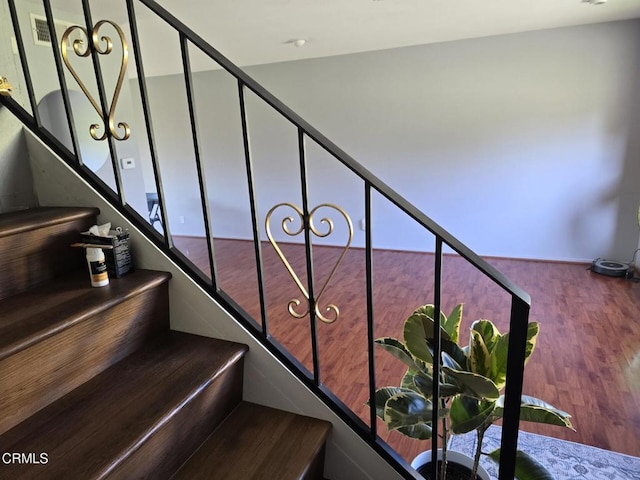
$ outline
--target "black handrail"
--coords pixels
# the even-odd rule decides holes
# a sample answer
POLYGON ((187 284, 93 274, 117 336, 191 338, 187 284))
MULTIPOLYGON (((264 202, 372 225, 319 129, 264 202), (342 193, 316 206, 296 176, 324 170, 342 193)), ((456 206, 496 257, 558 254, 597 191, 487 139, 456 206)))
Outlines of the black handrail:
MULTIPOLYGON (((295 113, 180 21, 152 0, 137 0, 178 32, 180 43, 195 156, 209 255, 211 279, 194 266, 173 244, 166 213, 164 193, 158 162, 138 33, 134 0, 126 0, 144 116, 165 235, 160 235, 141 215, 126 204, 117 166, 113 139, 105 124, 115 171, 116 193, 82 164, 75 134, 71 108, 59 54, 54 42, 53 53, 65 105, 75 154, 41 126, 39 119, 29 71, 15 10, 14 0, 8 0, 33 114, 27 112, 11 98, 0 97, 1 102, 73 169, 106 197, 108 201, 140 229, 193 279, 227 310, 340 417, 406 478, 417 478, 402 459, 377 437, 377 422, 375 408, 375 380, 373 326, 373 295, 372 192, 377 192, 435 236, 436 265, 434 279, 434 303, 436 332, 440 319, 442 260, 443 245, 448 246, 503 289, 511 296, 510 334, 500 470, 500 480, 510 480, 514 475, 530 297, 526 293, 402 197, 295 113), (316 299, 314 295, 311 231, 307 186, 306 148, 304 143, 310 138, 364 182, 365 223, 365 252, 368 336, 367 341, 370 408, 370 426, 366 424, 323 385, 320 374, 316 333, 316 299), (310 331, 313 354, 313 373, 309 371, 285 349, 269 336, 266 309, 260 240, 245 100, 247 88, 296 127, 297 131, 308 287, 310 331), (260 325, 218 286, 204 171, 200 159, 189 54, 190 43, 231 74, 237 81, 256 261, 261 318, 260 325)), ((94 51, 94 66, 104 117, 108 118, 100 68, 94 51)), ((55 28, 49 0, 43 0, 51 37, 55 38, 55 28)), ((87 28, 91 32, 92 19, 88 0, 81 0, 87 28)), ((438 402, 434 402, 433 449, 437 448, 438 402)), ((439 370, 439 342, 435 342, 434 377, 439 370)), ((438 382, 434 382, 434 398, 438 398, 438 382)))

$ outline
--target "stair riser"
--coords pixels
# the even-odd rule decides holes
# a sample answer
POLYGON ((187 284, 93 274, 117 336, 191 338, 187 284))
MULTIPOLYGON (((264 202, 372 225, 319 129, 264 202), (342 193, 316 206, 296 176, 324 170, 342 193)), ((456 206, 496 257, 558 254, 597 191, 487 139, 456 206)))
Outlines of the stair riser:
POLYGON ((46 282, 63 274, 79 268, 83 268, 85 262, 82 249, 70 248, 71 244, 79 240, 79 232, 85 231, 96 222, 94 217, 82 217, 71 221, 0 238, 0 255, 3 273, 0 277, 0 299, 6 298, 46 282))
POLYGON ((304 473, 300 480, 324 480, 324 470, 325 456, 326 444, 324 444, 321 449, 316 456, 309 465, 308 469, 304 473))
POLYGON ((243 360, 241 359, 221 374, 186 405, 180 409, 149 438, 118 465, 100 478, 116 479, 131 478, 152 478, 156 480, 169 479, 172 475, 193 453, 198 447, 237 405, 242 400, 243 370, 243 360))
POLYGON ((0 361, 0 383, 3 387, 3 394, 0 398, 0 411, 4 412, 0 420, 0 433, 3 433, 45 406, 62 396, 139 348, 144 342, 158 331, 168 328, 168 285, 165 283, 126 300, 110 309, 95 314, 46 339, 12 355, 0 361))

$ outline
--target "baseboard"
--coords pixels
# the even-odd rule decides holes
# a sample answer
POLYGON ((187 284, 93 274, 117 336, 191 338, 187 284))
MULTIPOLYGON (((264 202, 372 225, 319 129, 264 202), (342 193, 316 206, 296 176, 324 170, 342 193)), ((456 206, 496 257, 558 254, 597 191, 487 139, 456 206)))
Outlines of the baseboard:
MULTIPOLYGON (((582 259, 566 260, 519 257, 507 257, 491 255, 478 255, 485 260, 502 260, 544 263, 562 264, 567 265, 577 265, 586 266, 591 264, 592 260, 582 259)), ((386 252, 409 253, 419 253, 429 255, 434 255, 434 251, 423 251, 407 250, 388 248, 374 248, 375 251, 386 252)), ((218 240, 242 242, 249 242, 254 243, 252 239, 220 237, 214 237, 214 241, 218 240)), ((203 240, 207 237, 200 235, 182 235, 174 234, 172 238, 199 239, 203 240)), ((314 245, 314 248, 330 248, 343 249, 345 246, 333 245, 314 245)), ((282 241, 278 241, 278 245, 302 245, 302 242, 282 241)), ((459 257, 460 255, 454 252, 444 252, 442 256, 449 257, 459 257)), ((352 245, 348 248, 356 250, 364 250, 365 247, 352 245)), ((261 240, 261 244, 269 245, 268 240, 261 240)), ((640 270, 636 267, 639 274, 640 270)))

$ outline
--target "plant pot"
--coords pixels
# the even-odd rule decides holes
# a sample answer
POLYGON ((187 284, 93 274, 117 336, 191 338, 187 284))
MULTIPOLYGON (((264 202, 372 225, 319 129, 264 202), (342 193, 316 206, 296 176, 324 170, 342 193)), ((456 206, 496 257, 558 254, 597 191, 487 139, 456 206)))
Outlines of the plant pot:
MULTIPOLYGON (((473 467, 473 459, 459 452, 448 450, 447 455, 448 470, 447 471, 447 480, 468 480, 471 474, 473 467)), ((431 470, 432 452, 430 450, 420 453, 411 463, 411 467, 415 469, 427 479, 432 478, 430 474, 431 470)), ((479 464, 477 474, 477 479, 482 480, 491 480, 488 472, 479 464)), ((438 448, 437 455, 438 462, 442 457, 442 450, 438 448)))

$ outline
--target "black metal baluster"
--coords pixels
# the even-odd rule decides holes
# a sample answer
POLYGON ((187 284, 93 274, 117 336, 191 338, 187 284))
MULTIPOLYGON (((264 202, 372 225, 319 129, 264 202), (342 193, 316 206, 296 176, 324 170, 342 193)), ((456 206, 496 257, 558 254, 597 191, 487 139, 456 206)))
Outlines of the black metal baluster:
POLYGON ((441 359, 441 323, 440 319, 441 305, 442 267, 442 253, 443 241, 441 237, 436 236, 435 255, 434 292, 434 329, 433 352, 433 377, 432 402, 433 406, 432 419, 432 462, 431 466, 433 479, 439 478, 437 457, 438 447, 439 416, 440 402, 440 391, 439 387, 440 381, 441 359))
POLYGON ((65 77, 60 53, 58 49, 54 20, 50 0, 43 0, 43 5, 49 29, 54 60, 61 89, 61 93, 66 112, 72 146, 79 163, 82 164, 82 156, 78 141, 74 120, 65 77))
POLYGON ((193 98, 193 87, 190 60, 187 40, 183 33, 179 34, 187 100, 194 152, 194 156, 196 164, 201 202, 208 250, 212 287, 217 291, 217 276, 214 252, 213 238, 210 223, 210 211, 205 174, 201 159, 200 153, 196 113, 193 98))
POLYGON ((255 194, 255 184, 253 176, 252 158, 251 154, 247 116, 247 112, 245 100, 244 85, 240 79, 238 79, 238 86, 239 100, 242 128, 243 144, 245 159, 250 207, 255 251, 259 299, 261 312, 262 334, 266 339, 268 336, 268 324, 263 273, 262 249, 261 249, 257 201, 255 194))
POLYGON ((310 224, 308 200, 307 170, 306 163, 305 132, 300 128, 298 128, 298 138, 302 200, 306 258, 306 265, 308 280, 309 311, 312 347, 313 369, 314 381, 316 385, 320 385, 320 377, 317 338, 317 329, 316 302, 314 294, 314 276, 310 224))
POLYGON ((368 361, 369 389, 370 415, 370 427, 372 438, 375 439, 377 435, 377 420, 375 398, 376 385, 374 339, 374 313, 373 280, 372 225, 371 221, 372 217, 371 202, 371 184, 365 180, 365 255, 367 310, 368 361))
POLYGON ((150 108, 141 50, 134 4, 133 0, 126 0, 131 36, 131 40, 136 66, 141 99, 150 154, 154 175, 162 225, 164 234, 165 243, 168 248, 173 248, 173 243, 170 231, 170 227, 167 221, 165 200, 161 173, 157 157, 157 149, 154 136, 154 132, 150 108))
POLYGON ((14 32, 16 39, 17 46, 27 90, 28 96, 32 111, 32 115, 35 120, 38 127, 42 126, 38 109, 27 59, 17 13, 14 0, 8 0, 9 8, 14 32))
POLYGON ((92 38, 93 24, 90 7, 89 0, 82 0, 83 9, 87 31, 89 36, 88 41, 91 53, 99 96, 102 113, 102 117, 111 158, 114 175, 114 179, 116 186, 116 191, 121 205, 126 205, 126 200, 123 185, 121 173, 118 163, 117 152, 114 139, 109 127, 109 113, 107 105, 107 99, 104 85, 102 72, 98 53, 93 46, 92 38))
POLYGON ((514 477, 520 414, 520 407, 524 375, 529 306, 525 301, 513 295, 511 308, 508 351, 506 375, 505 400, 502 428, 500 463, 499 480, 512 480, 514 477))

